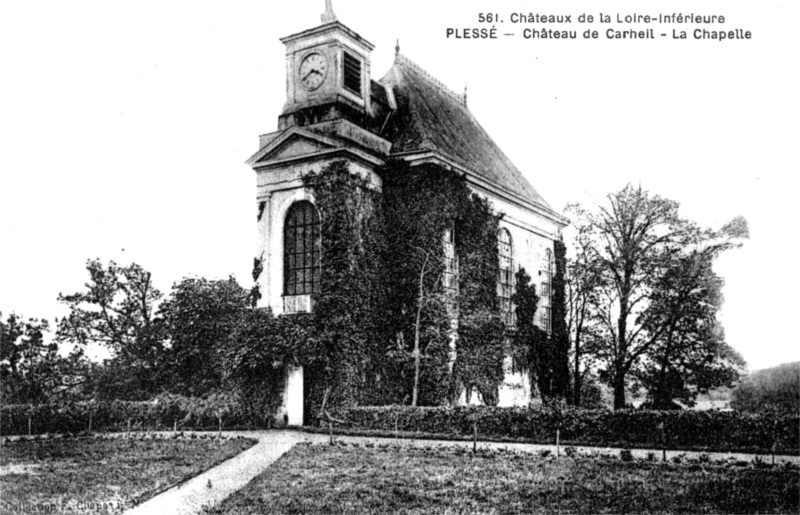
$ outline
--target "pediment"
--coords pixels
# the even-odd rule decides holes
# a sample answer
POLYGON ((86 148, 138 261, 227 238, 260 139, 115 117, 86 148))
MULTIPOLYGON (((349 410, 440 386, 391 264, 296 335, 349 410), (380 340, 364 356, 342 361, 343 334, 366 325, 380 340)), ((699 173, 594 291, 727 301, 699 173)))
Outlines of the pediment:
POLYGON ((293 127, 272 140, 247 161, 248 165, 255 166, 275 161, 298 158, 339 147, 341 143, 321 135, 293 127))
POLYGON ((277 160, 295 157, 298 157, 319 151, 329 147, 322 145, 315 141, 299 138, 294 138, 271 153, 258 161, 260 162, 272 160, 277 160))

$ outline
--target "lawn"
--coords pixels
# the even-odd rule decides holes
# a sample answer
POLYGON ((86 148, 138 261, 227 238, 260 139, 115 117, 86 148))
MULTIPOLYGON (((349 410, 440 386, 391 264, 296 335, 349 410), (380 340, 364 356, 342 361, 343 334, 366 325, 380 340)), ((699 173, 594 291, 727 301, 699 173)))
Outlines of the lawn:
POLYGON ((237 454, 253 445, 254 441, 245 439, 177 438, 173 439, 101 438, 91 437, 17 442, 7 442, 0 450, 0 514, 13 513, 113 513, 143 500, 162 488, 192 476, 237 454))
POLYGON ((764 464, 663 463, 656 461, 623 461, 618 458, 546 456, 488 450, 474 455, 464 448, 363 447, 342 445, 306 444, 297 446, 244 488, 207 513, 222 515, 289 513, 394 513, 416 514, 439 513, 502 513, 797 513, 800 475, 797 466, 774 467, 764 464))

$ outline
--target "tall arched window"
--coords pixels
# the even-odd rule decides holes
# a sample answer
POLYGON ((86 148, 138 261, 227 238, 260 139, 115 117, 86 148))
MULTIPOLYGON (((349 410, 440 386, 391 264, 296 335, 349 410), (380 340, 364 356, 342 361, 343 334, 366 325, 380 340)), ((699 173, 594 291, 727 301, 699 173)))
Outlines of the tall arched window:
POLYGON ((511 235, 507 229, 501 228, 498 232, 498 247, 499 273, 497 289, 501 312, 505 321, 508 326, 513 327, 513 316, 511 299, 513 292, 513 273, 512 244, 511 235))
POLYGON ((309 201, 299 201, 292 205, 287 214, 284 227, 284 295, 302 295, 318 293, 320 286, 320 257, 321 251, 320 220, 316 208, 309 201))
POLYGON ((455 230, 452 224, 445 229, 443 236, 444 254, 444 285, 445 291, 455 295, 458 290, 458 257, 455 250, 455 230))
POLYGON ((549 333, 551 328, 552 285, 553 271, 554 266, 552 250, 547 247, 541 271, 542 280, 541 285, 541 327, 549 333))

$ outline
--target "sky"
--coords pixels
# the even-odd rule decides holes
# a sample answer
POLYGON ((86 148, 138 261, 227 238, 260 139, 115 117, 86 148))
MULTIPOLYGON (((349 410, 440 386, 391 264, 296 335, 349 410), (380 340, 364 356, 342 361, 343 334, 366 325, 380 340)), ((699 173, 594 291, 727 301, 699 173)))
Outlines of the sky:
MULTIPOLYGON (((379 79, 391 65, 397 40, 403 53, 458 93, 467 87, 469 108, 492 137, 552 207, 560 211, 568 201, 595 203, 630 182, 680 203, 683 216, 716 229, 739 214, 749 221, 751 240, 719 259, 714 269, 725 279, 725 303, 720 314, 729 343, 745 357, 751 370, 800 359, 800 346, 787 323, 793 319, 800 282, 793 266, 795 241, 787 226, 794 217, 799 115, 797 2, 679 1, 632 2, 614 1, 403 1, 333 0, 337 18, 375 45, 371 60, 373 79, 379 79), (616 23, 616 15, 686 13, 726 16, 724 25, 643 25, 616 23), (692 40, 693 29, 750 30, 753 39, 728 41, 692 40), (560 25, 512 24, 510 13, 572 15, 572 23, 560 25), (652 40, 607 40, 606 29, 652 29, 670 35, 652 40), (503 35, 495 39, 448 39, 446 30, 494 27, 503 35), (578 30, 578 40, 524 39, 524 29, 578 30), (479 13, 498 14, 503 23, 478 23, 479 13), (671 39, 672 30, 688 30, 688 40, 671 39), (598 40, 579 37, 586 29, 599 31, 598 40), (594 23, 577 23, 582 13, 594 15, 594 23), (600 12, 612 16, 613 23, 599 23, 600 12)), ((0 313, 52 319, 67 313, 56 297, 84 289, 87 259, 139 264, 152 273, 156 285, 164 294, 182 277, 235 278, 248 287, 256 241, 255 173, 243 162, 258 150, 258 135, 274 131, 285 99, 285 52, 279 38, 319 25, 325 1, 129 1, 39 1, 0 4, 0 60, 4 74, 0 88, 0 313)))

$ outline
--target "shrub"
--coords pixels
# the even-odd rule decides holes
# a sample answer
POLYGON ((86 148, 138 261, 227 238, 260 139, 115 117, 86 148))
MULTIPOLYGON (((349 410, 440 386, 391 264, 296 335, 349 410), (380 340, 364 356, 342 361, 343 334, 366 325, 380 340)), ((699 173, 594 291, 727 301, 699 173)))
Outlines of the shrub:
POLYGON ((512 439, 551 444, 555 443, 556 430, 560 430, 561 440, 565 445, 586 445, 651 448, 661 448, 663 426, 667 448, 748 452, 767 452, 774 444, 777 452, 796 453, 800 448, 800 415, 758 414, 712 411, 702 412, 698 411, 586 410, 555 405, 524 408, 506 408, 483 406, 449 407, 420 407, 400 406, 356 407, 343 410, 339 415, 345 422, 345 427, 364 430, 394 431, 396 422, 399 431, 453 435, 472 436, 473 422, 477 423, 479 438, 512 439))
POLYGON ((32 434, 55 433, 81 433, 89 430, 90 424, 93 431, 158 430, 188 429, 193 430, 207 430, 236 427, 253 427, 247 411, 235 398, 228 394, 215 394, 205 398, 196 398, 165 394, 150 401, 77 402, 58 405, 5 405, 0 408, 0 435, 27 435, 29 421, 32 434))
POLYGON ((632 450, 628 449, 622 449, 620 452, 620 459, 625 462, 628 462, 633 460, 632 450))

